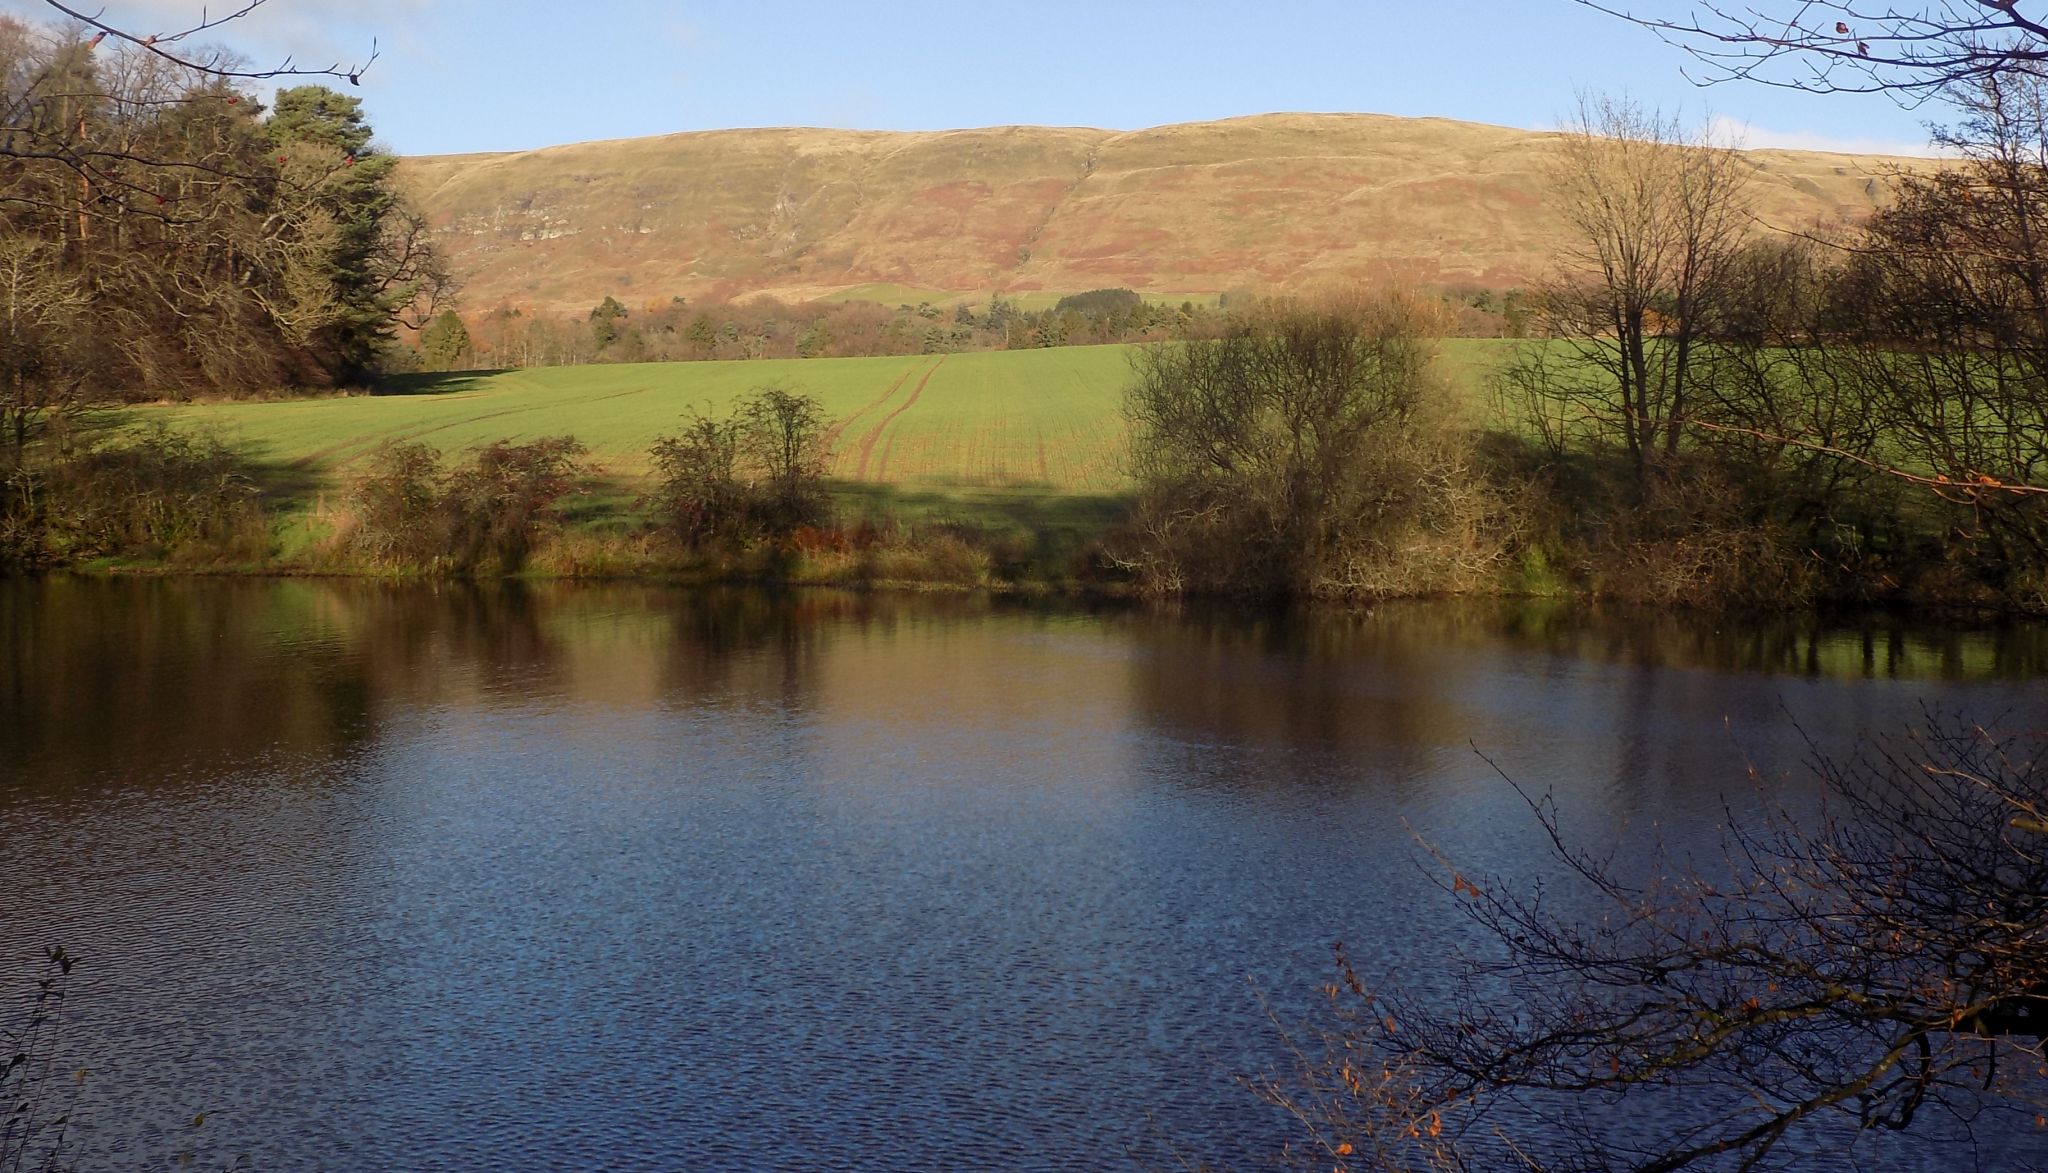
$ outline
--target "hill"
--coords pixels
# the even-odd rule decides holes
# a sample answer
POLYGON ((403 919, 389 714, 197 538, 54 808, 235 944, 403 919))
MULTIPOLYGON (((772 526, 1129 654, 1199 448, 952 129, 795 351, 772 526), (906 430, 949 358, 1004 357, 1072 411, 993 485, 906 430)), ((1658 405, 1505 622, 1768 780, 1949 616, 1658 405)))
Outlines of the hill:
MULTIPOLYGON (((1515 286, 1544 272, 1562 231, 1543 199, 1546 134, 1455 121, 1360 114, 1277 114, 1131 131, 1030 127, 904 133, 798 129, 728 130, 559 146, 526 152, 406 158, 400 173, 427 211, 466 291, 467 305, 583 310, 610 293, 631 305, 766 293, 797 299, 878 288, 886 301, 991 290, 1069 292, 1115 285, 1172 297, 1250 288, 1292 288, 1331 278, 1393 279, 1435 286, 1515 286)), ((1772 150, 1750 152, 1764 222, 1788 230, 1863 216, 1881 199, 1887 172, 1912 160, 1772 150)))

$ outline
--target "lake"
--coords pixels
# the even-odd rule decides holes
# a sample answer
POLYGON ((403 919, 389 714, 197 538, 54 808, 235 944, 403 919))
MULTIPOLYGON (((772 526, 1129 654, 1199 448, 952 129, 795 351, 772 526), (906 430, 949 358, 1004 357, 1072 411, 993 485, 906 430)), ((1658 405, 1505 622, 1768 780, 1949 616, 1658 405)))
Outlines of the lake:
MULTIPOLYGON (((275 580, 0 582, 0 979, 14 1008, 46 943, 81 956, 60 1044, 63 1069, 86 1068, 68 1151, 86 1169, 245 1162, 261 1169, 1075 1168, 1262 1164, 1298 1135, 1238 1080, 1287 1065, 1280 1028, 1314 1013, 1339 940, 1365 968, 1429 990, 1464 929, 1420 843, 1473 871, 1537 880, 1559 874, 1539 826, 1501 774, 1556 798, 1569 831, 1589 843, 1710 845, 1728 813, 1807 798, 1807 737, 1828 750, 1914 726, 1926 706, 1988 721, 2048 713, 2048 630, 1943 628, 1882 618, 1744 624, 1526 603, 1419 603, 1307 616, 1030 605, 977 598, 275 580)), ((1940 1147, 1920 1146, 1891 1167, 1952 1168, 1940 1147)))

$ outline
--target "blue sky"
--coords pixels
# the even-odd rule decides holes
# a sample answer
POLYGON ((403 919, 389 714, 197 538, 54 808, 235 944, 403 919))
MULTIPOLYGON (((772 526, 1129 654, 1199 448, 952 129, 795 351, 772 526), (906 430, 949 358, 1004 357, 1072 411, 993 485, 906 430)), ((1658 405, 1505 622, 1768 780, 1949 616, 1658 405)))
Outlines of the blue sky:
MULTIPOLYGON (((364 75, 361 93, 386 146, 405 154, 495 150, 711 128, 798 125, 883 129, 930 129, 1020 123, 1124 128, 1286 110, 1432 115, 1533 128, 1553 126, 1572 104, 1575 87, 1628 91, 1643 101, 1744 128, 1747 145, 1863 149, 1916 149, 1935 110, 1905 111, 1880 96, 1808 96, 1744 84, 1697 89, 1680 76, 1687 58, 1646 32, 1564 0, 1264 0, 1258 3, 1132 0, 898 3, 587 0, 582 5, 511 0, 273 0, 219 37, 264 64, 294 52, 303 63, 360 60, 375 37, 382 56, 364 75)), ((106 0, 107 17, 164 32, 196 19, 202 4, 188 0, 106 0)), ((0 0, 0 9, 48 15, 39 0, 0 0)), ((1680 13, 1683 0, 1640 0, 1644 12, 1680 13)))

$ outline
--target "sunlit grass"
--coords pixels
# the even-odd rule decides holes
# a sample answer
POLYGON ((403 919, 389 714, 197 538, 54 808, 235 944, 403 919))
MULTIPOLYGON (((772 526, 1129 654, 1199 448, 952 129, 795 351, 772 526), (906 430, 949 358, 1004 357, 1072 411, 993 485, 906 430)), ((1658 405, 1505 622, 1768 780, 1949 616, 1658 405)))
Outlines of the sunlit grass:
MULTIPOLYGON (((424 441, 451 453, 497 441, 572 433, 587 446, 602 486, 590 518, 627 516, 650 471, 647 448, 695 410, 721 415, 753 388, 775 383, 816 397, 833 423, 830 473, 850 510, 924 520, 946 520, 951 515, 1008 528, 1030 513, 1090 525, 1129 490, 1124 458, 1127 438, 1121 403, 1134 346, 1099 346, 903 357, 604 365, 412 377, 387 394, 135 409, 131 421, 213 429, 270 472, 274 497, 312 500, 343 487, 352 469, 386 440, 424 441)), ((1471 411, 1481 410, 1484 373, 1507 352, 1501 342, 1451 339, 1443 344, 1443 372, 1471 411)))

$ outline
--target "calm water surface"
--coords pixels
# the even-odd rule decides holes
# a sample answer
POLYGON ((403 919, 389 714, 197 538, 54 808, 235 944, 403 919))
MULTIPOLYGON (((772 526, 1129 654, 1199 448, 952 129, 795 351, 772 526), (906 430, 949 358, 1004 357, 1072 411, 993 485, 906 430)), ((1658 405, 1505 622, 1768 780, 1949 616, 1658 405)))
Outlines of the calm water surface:
MULTIPOLYGON (((1311 1010, 1339 939, 1369 968, 1429 988, 1459 924, 1414 858, 1420 835, 1469 868, 1537 879, 1555 870, 1526 809, 1481 755, 1559 804, 1587 840, 1710 842, 1726 811, 1803 795, 1804 734, 1832 748, 1914 723, 1924 705, 1992 720, 2048 713, 2048 632, 1917 629, 1894 622, 1742 628, 1493 605, 1415 605, 1318 618, 1032 609, 965 600, 687 593, 635 588, 463 589, 338 582, 56 582, 0 585, 0 978, 19 991, 41 945, 59 942, 84 959, 62 1045, 69 1065, 88 1068, 72 1150, 86 1168, 167 1167, 181 1155, 280 1169, 953 1167, 1086 1168, 1168 1163, 1176 1150, 1229 1167, 1261 1164, 1294 1134, 1235 1080, 1285 1063, 1260 995, 1288 1022, 1311 1010)), ((1887 1167, 1950 1168, 1954 1152, 1879 1152, 1887 1167)))

